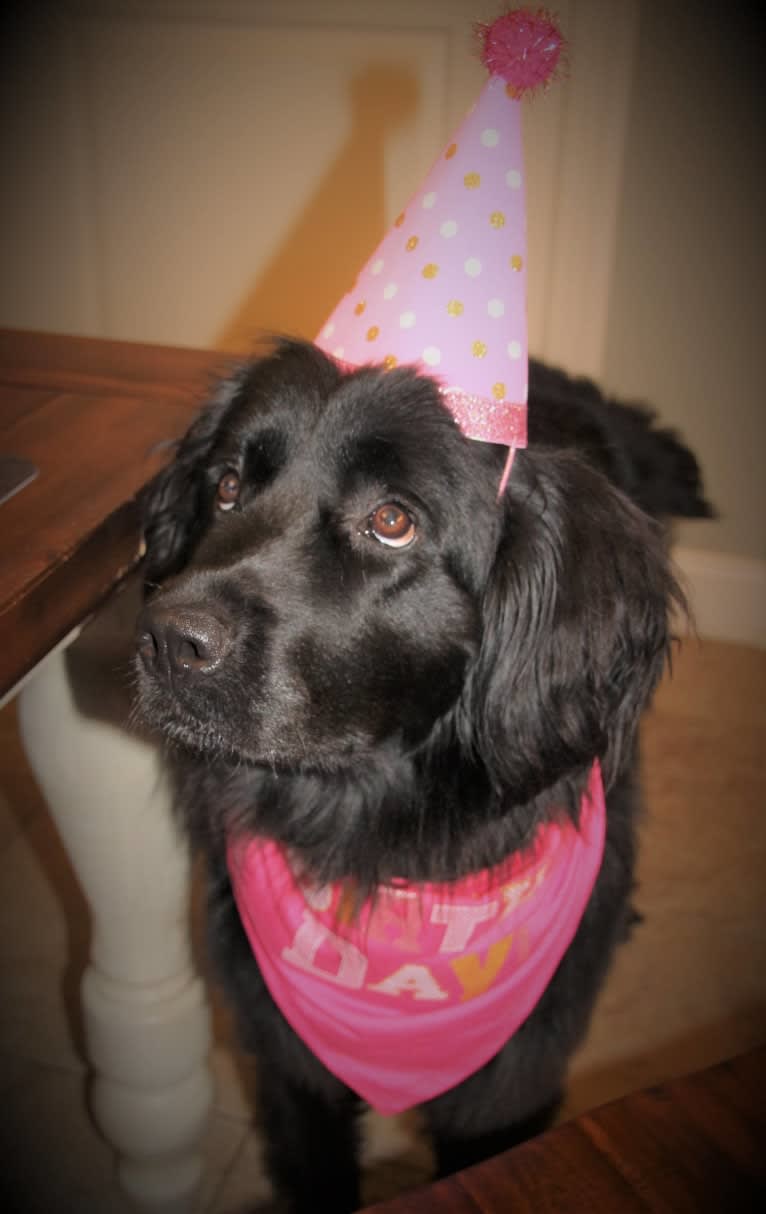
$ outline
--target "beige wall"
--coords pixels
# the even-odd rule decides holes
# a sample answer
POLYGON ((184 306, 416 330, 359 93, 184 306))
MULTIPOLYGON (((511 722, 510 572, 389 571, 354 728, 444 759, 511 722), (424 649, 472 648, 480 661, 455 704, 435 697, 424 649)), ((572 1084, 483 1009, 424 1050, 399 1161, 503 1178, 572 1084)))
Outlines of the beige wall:
POLYGON ((754 6, 681 0, 643 0, 636 52, 605 349, 604 378, 610 386, 656 404, 665 420, 683 430, 698 452, 721 520, 684 525, 679 538, 692 546, 760 558, 766 557, 766 376, 764 372, 764 325, 766 192, 764 188, 762 46, 758 46, 755 15, 750 22, 740 10, 754 6))

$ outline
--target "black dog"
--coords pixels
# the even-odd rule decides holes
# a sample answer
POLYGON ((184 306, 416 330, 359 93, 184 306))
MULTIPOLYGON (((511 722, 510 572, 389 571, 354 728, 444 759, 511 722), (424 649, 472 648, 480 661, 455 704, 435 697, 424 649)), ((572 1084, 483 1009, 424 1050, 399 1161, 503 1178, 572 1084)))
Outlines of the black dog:
MULTIPOLYGON (((408 369, 343 371, 311 345, 286 341, 224 383, 147 495, 145 523, 149 598, 138 629, 140 709, 145 720, 172 744, 180 810, 209 863, 211 946, 239 1017, 244 1044, 258 1056, 258 1096, 274 1182, 294 1211, 350 1211, 359 1204, 355 1125, 360 1098, 299 1039, 272 999, 235 905, 226 854, 232 840, 255 837, 278 843, 300 882, 341 890, 346 921, 366 912, 384 889, 446 887, 529 856, 550 823, 578 824, 596 759, 607 794, 606 836, 597 878, 571 942, 533 1008, 517 1028, 509 1002, 507 1033, 478 1070, 423 1102, 441 1173, 456 1170, 518 1142, 546 1125, 561 1098, 567 1059, 580 1040, 615 948, 629 930, 635 847, 637 723, 668 658, 670 608, 683 600, 668 565, 662 516, 708 514, 694 457, 642 409, 606 403, 592 385, 531 366, 529 449, 518 453, 506 493, 496 500, 505 451, 461 436, 431 380, 408 369)), ((450 1039, 444 1071, 462 1051, 459 1031, 450 1039)), ((416 1002, 416 988, 403 982, 397 1009, 416 1002)))

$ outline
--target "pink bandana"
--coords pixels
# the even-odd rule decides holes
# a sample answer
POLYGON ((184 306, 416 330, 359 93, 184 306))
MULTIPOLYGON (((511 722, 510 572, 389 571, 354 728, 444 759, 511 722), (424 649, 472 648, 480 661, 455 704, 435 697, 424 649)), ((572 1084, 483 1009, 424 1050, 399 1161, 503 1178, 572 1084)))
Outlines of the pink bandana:
POLYGON ((599 766, 595 763, 583 801, 579 830, 567 822, 542 826, 532 851, 503 865, 449 884, 410 884, 399 880, 383 888, 352 917, 341 884, 318 888, 299 883, 279 845, 259 838, 236 838, 229 846, 228 864, 235 897, 246 932, 270 992, 291 1026, 331 1071, 381 1113, 393 1114, 436 1096, 460 1082, 494 1056, 534 1009, 574 937, 600 868, 605 837, 605 803, 599 766))

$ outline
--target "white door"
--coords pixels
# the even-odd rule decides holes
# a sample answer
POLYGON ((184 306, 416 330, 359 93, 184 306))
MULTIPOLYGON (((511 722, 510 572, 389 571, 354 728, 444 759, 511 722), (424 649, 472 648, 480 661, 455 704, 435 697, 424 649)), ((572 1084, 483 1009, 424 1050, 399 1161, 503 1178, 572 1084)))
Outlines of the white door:
MULTIPOLYGON (((0 323, 145 341, 247 349, 262 328, 314 335, 476 97, 484 78, 471 28, 478 15, 491 21, 498 7, 469 0, 171 0, 78 2, 45 4, 15 19, 5 102, 6 179, 1 230, 7 242, 0 294, 0 323)), ((593 375, 600 369, 635 24, 635 0, 605 6, 601 0, 565 0, 556 7, 569 44, 569 73, 545 95, 526 103, 531 348, 540 355, 593 375)))

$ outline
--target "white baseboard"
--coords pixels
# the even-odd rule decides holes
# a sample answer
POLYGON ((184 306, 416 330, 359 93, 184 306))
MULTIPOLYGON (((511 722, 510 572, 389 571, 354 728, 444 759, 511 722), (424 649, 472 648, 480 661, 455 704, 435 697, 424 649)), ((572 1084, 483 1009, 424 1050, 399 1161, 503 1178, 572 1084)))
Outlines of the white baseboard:
POLYGON ((680 547, 673 549, 673 558, 691 606, 698 636, 766 648, 766 561, 711 551, 680 547))

